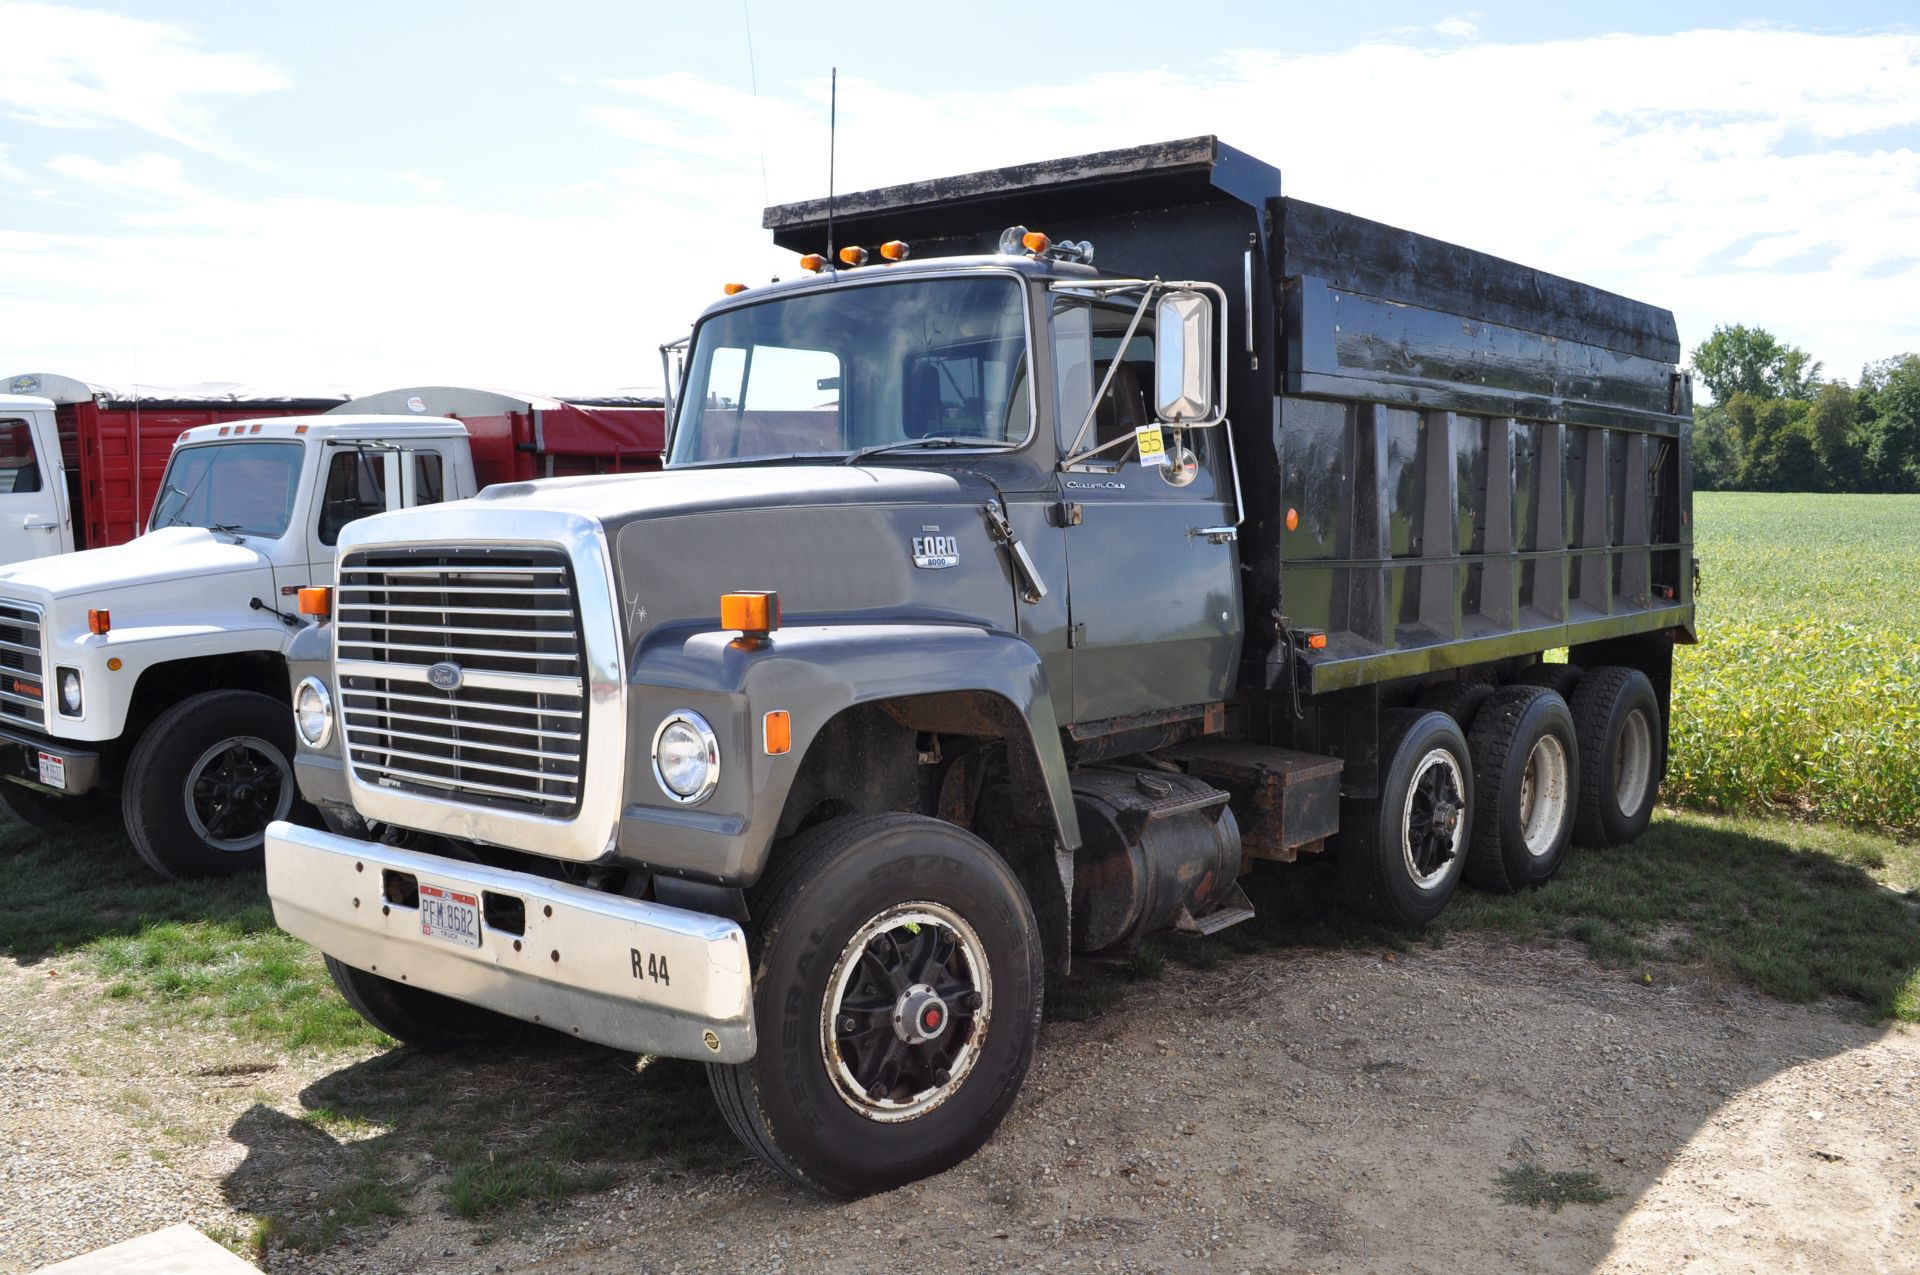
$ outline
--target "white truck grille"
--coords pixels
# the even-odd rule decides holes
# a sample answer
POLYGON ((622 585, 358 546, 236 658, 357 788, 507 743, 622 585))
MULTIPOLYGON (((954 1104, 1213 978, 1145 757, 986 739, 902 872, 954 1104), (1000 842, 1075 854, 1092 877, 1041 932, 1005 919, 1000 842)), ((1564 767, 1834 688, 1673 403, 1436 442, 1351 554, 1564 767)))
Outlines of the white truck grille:
POLYGON ((39 606, 8 600, 0 602, 0 720, 28 724, 38 728, 45 728, 47 681, 43 637, 43 612, 39 606))
POLYGON ((336 601, 336 657, 341 693, 341 724, 349 762, 362 783, 489 806, 562 816, 578 806, 587 726, 580 631, 570 563, 559 549, 437 547, 354 551, 342 561, 336 601))

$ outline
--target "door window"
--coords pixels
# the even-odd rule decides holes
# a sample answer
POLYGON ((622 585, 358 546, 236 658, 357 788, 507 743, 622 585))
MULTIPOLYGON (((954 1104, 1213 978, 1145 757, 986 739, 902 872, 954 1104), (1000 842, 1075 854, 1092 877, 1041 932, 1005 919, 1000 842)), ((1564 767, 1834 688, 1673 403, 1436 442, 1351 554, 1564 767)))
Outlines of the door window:
POLYGON ((29 422, 18 419, 0 420, 0 495, 36 493, 42 490, 42 478, 29 422))
POLYGON ((438 452, 424 451, 415 454, 415 504, 421 506, 441 503, 445 500, 444 491, 443 460, 438 452))
POLYGON ((318 530, 319 542, 330 546, 336 544, 341 531, 348 523, 386 510, 384 457, 376 450, 344 449, 334 455, 329 466, 318 530))

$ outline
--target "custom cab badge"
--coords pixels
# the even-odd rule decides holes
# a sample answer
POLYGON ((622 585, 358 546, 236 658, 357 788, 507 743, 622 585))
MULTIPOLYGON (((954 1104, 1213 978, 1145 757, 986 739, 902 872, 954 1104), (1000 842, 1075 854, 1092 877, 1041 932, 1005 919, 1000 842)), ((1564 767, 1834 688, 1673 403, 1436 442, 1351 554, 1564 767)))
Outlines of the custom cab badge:
POLYGON ((923 525, 921 530, 924 534, 913 537, 911 543, 912 560, 915 566, 922 569, 943 569, 957 566, 959 561, 957 536, 939 534, 940 528, 936 525, 923 525))
POLYGON ((426 671, 427 681, 436 688, 445 691, 456 691, 462 684, 464 676, 463 670, 456 662, 444 661, 430 665, 426 671))

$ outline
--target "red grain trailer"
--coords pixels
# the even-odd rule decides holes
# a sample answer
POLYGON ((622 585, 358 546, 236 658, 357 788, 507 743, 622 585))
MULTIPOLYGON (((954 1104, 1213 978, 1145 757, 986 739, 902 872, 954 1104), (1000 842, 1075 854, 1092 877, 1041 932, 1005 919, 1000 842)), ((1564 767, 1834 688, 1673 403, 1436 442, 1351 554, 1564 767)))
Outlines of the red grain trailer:
POLYGON ((331 409, 333 413, 410 414, 451 417, 462 422, 469 431, 476 473, 483 484, 549 477, 659 469, 665 442, 665 413, 662 399, 624 396, 555 398, 460 387, 420 386, 362 395, 331 409))

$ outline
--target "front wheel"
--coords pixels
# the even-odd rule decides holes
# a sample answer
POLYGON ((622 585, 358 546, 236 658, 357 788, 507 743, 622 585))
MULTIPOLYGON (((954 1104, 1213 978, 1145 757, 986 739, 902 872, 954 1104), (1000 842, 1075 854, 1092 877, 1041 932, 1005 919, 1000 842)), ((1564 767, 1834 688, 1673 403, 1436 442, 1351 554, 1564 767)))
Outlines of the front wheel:
POLYGON ((1423 927, 1439 915, 1459 884, 1470 836, 1473 783, 1467 742, 1458 724, 1443 711, 1410 709, 1383 713, 1380 725, 1380 794, 1376 799, 1343 801, 1339 853, 1349 904, 1386 925, 1423 927))
POLYGON ((373 1026, 402 1043, 428 1050, 450 1050, 485 1044, 507 1038, 521 1031, 521 1023, 496 1012, 352 967, 328 955, 324 962, 333 983, 352 1009, 373 1026))
POLYGON ((123 799, 127 832, 141 858, 167 879, 221 877, 262 868, 266 824, 289 817, 298 799, 291 763, 294 747, 291 714, 285 705, 256 691, 229 689, 195 695, 172 706, 149 726, 131 755, 124 780, 123 799))
POLYGON ((861 1196, 940 1172, 965 1159, 990 1136, 1013 1103, 1030 1062, 1041 1016, 1044 964, 1031 907, 1011 868, 986 844, 954 825, 917 815, 842 816, 802 833, 754 893, 751 947, 759 1052, 745 1064, 708 1066, 712 1088, 731 1129, 761 1158, 802 1185, 843 1199, 861 1196))

